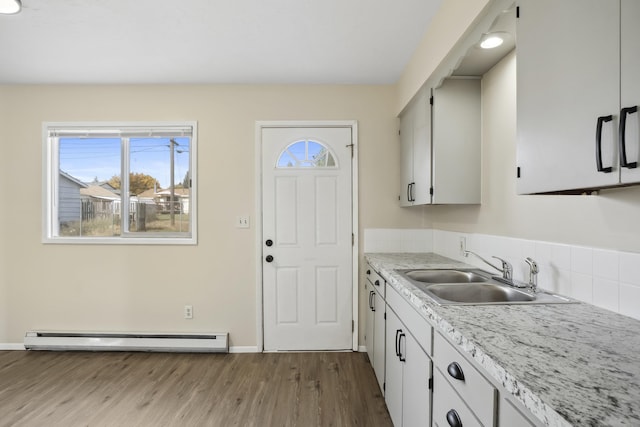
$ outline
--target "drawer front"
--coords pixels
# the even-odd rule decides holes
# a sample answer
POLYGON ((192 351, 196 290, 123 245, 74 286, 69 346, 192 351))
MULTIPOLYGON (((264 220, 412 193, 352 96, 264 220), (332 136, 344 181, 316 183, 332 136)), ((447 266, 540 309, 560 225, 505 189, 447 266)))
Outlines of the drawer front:
POLYGON ((444 377, 438 370, 434 370, 433 401, 433 425, 440 427, 448 427, 457 425, 467 427, 483 427, 480 422, 444 377))
POLYGON ((367 279, 373 286, 374 290, 385 300, 385 281, 380 274, 373 269, 368 263, 365 271, 367 279))
POLYGON ((421 316, 411 304, 406 300, 391 286, 387 285, 388 290, 386 291, 387 299, 387 304, 391 307, 414 337, 427 355, 432 356, 433 327, 429 324, 427 320, 421 316))
POLYGON ((457 349, 442 336, 436 333, 434 340, 434 363, 448 383, 452 386, 482 423, 487 426, 494 425, 496 402, 496 391, 490 382, 486 379, 459 353, 457 349))

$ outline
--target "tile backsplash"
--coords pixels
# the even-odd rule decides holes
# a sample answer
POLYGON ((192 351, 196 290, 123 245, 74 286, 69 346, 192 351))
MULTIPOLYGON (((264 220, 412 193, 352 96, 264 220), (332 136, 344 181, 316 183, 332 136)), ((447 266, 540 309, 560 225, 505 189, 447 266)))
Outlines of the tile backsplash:
POLYGON ((528 267, 524 260, 527 256, 533 258, 539 266, 538 283, 539 287, 583 301, 640 320, 640 254, 538 241, 491 235, 464 233, 426 229, 366 229, 364 233, 364 252, 432 252, 488 270, 492 269, 474 256, 464 257, 460 252, 460 238, 465 238, 467 249, 475 252, 499 266, 499 261, 490 257, 495 255, 508 260, 513 266, 515 279, 525 281, 528 277, 528 267))

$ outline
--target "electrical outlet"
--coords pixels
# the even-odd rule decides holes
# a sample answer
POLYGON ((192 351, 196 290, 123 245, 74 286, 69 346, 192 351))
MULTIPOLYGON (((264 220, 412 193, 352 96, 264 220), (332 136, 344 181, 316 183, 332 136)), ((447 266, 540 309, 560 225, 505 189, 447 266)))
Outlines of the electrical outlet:
POLYGON ((192 319, 193 317, 193 306, 191 305, 185 305, 184 308, 184 318, 187 319, 192 319))
POLYGON ((236 228, 250 228, 250 221, 249 216, 238 216, 236 219, 236 228))
POLYGON ((460 238, 459 236, 459 251, 461 256, 465 256, 466 252, 466 237, 461 236, 460 238))

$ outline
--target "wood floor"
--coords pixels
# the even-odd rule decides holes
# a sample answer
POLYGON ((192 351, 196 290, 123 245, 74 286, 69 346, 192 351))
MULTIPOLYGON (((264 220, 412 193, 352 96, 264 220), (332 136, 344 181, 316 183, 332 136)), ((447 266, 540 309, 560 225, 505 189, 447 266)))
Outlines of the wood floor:
POLYGON ((391 422, 372 370, 364 353, 199 354, 0 351, 0 426, 259 426, 392 426, 391 422))

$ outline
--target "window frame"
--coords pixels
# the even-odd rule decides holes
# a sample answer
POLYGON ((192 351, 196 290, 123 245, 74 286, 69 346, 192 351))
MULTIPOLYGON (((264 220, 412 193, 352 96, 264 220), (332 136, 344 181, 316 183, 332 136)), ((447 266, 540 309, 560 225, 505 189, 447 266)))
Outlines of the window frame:
MULTIPOLYGON (((42 127, 43 154, 42 217, 42 243, 51 244, 86 244, 147 245, 197 245, 197 134, 197 121, 173 121, 171 122, 43 122, 42 127), (71 129, 85 129, 114 131, 137 128, 175 129, 188 127, 192 129, 189 152, 190 198, 189 197, 190 233, 156 233, 152 234, 125 230, 118 236, 102 236, 98 237, 78 236, 62 236, 56 235, 58 231, 58 200, 60 171, 59 166, 59 145, 50 134, 54 129, 66 128, 71 129)), ((129 154, 127 150, 127 145, 121 142, 121 165, 120 174, 123 186, 128 186, 129 176, 129 154)), ((122 222, 128 209, 128 196, 123 190, 120 201, 123 211, 122 222)))

